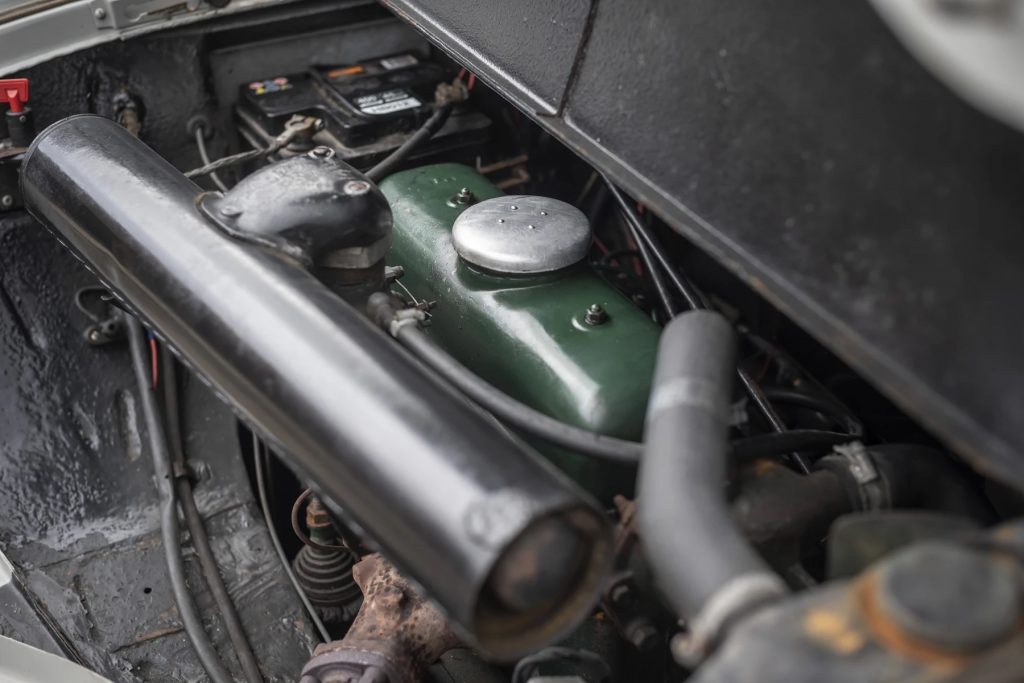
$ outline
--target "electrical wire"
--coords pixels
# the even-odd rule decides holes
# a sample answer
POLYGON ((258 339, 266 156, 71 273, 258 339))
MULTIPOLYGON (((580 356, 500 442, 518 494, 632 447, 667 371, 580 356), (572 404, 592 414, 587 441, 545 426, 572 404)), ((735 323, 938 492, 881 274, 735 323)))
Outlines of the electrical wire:
MULTIPOLYGON (((748 396, 768 423, 774 433, 783 433, 787 431, 787 427, 757 382, 743 367, 737 368, 737 374, 748 396)), ((796 451, 787 456, 797 469, 804 474, 810 474, 810 467, 805 458, 796 451)))
POLYGON ((142 406, 142 411, 148 435, 160 500, 162 537, 171 587, 185 631, 202 666, 214 683, 232 683, 232 679, 225 668, 205 631, 186 581, 180 541, 176 491, 172 482, 174 477, 166 439, 160 418, 155 394, 150 386, 149 368, 146 339, 141 324, 134 318, 129 316, 126 320, 133 364, 142 406))
MULTIPOLYGON (((202 162, 204 167, 208 166, 212 163, 207 150, 205 140, 205 128, 201 125, 197 125, 195 132, 196 145, 202 162)), ((223 192, 227 192, 228 189, 226 185, 220 178, 215 171, 210 171, 209 175, 214 184, 223 192)))
MULTIPOLYGON (((704 298, 696 287, 682 276, 672 264, 664 252, 663 248, 651 231, 637 216, 623 194, 612 182, 608 176, 602 173, 601 175, 618 205, 623 216, 627 222, 643 254, 642 245, 646 245, 650 253, 670 279, 677 290, 687 302, 688 307, 692 310, 707 308, 704 298)), ((648 263, 648 270, 654 270, 652 266, 648 263)))
POLYGON ((159 378, 158 349, 156 339, 151 333, 147 331, 147 337, 151 361, 151 371, 152 389, 155 391, 158 385, 159 378))
POLYGON ((304 134, 311 134, 321 129, 323 124, 322 120, 311 117, 295 116, 285 124, 284 129, 267 147, 250 150, 232 155, 207 163, 200 167, 189 171, 184 174, 187 178, 194 178, 213 173, 225 167, 269 156, 288 146, 297 137, 304 134))
POLYGON ((641 231, 630 220, 626 221, 635 241, 642 260, 649 274, 668 317, 672 320, 678 313, 678 308, 675 303, 662 276, 662 272, 656 267, 650 246, 643 240, 641 231))
MULTIPOLYGON (((662 287, 656 276, 657 269, 653 268, 649 258, 653 256, 692 310, 698 310, 708 308, 705 298, 698 288, 687 280, 673 265, 661 245, 653 234, 636 215, 626 198, 605 173, 600 174, 609 188, 630 228, 661 297, 666 303, 666 310, 671 310, 662 287)), ((763 393, 759 385, 741 366, 737 374, 746 393, 767 421, 774 432, 779 433, 786 431, 786 426, 763 393)), ((798 470, 805 474, 810 472, 809 464, 799 453, 793 452, 788 455, 789 459, 798 470)))
POLYGON ((788 387, 764 387, 763 392, 766 398, 774 404, 793 405, 825 415, 839 425, 852 437, 861 437, 865 434, 863 425, 850 410, 838 401, 827 396, 818 394, 813 394, 799 389, 788 387))
POLYGON ((187 172, 184 175, 189 178, 194 178, 209 174, 227 166, 239 164, 247 161, 260 159, 271 154, 285 145, 276 148, 272 145, 271 147, 251 150, 224 157, 187 172))
POLYGON ((331 552, 340 551, 352 554, 350 549, 345 544, 322 544, 315 541, 303 530, 299 516, 304 503, 313 495, 312 489, 306 488, 297 498, 293 504, 291 511, 290 518, 292 529, 294 533, 303 544, 315 549, 325 552, 331 552))
POLYGON ((448 103, 438 106, 434 112, 420 128, 408 138, 395 150, 365 173, 370 180, 377 182, 390 174, 392 170, 409 156, 419 145, 432 137, 446 122, 451 112, 452 104, 448 103))
POLYGON ((219 611, 245 677, 251 683, 261 683, 263 679, 260 668, 237 611, 219 571, 205 527, 195 499, 191 480, 183 474, 187 471, 182 437, 176 368, 173 356, 165 350, 161 358, 166 429, 171 454, 173 470, 183 475, 175 477, 178 500, 205 579, 219 611))
POLYGON ((570 425, 550 417, 520 402, 494 387, 465 367, 439 347, 415 325, 403 325, 395 332, 398 341, 424 363, 466 395, 512 427, 564 448, 583 453, 616 463, 634 465, 639 462, 643 449, 643 444, 603 435, 570 425))
POLYGON ((271 517, 265 478, 266 455, 258 435, 253 432, 253 454, 258 493, 266 524, 272 543, 281 563, 283 569, 321 637, 322 641, 326 643, 331 641, 331 637, 324 624, 295 575, 279 538, 271 517))

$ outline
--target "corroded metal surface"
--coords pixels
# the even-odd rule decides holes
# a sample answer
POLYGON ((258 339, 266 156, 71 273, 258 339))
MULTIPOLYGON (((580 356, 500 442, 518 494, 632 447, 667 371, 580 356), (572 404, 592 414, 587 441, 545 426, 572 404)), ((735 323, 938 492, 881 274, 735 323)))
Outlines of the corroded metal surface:
POLYGON ((380 683, 416 683, 421 680, 426 669, 446 651, 458 644, 458 640, 442 614, 413 588, 409 581, 381 556, 375 554, 366 557, 354 567, 353 574, 364 594, 363 606, 344 639, 317 646, 314 656, 303 670, 302 683, 346 683, 371 679, 380 683))

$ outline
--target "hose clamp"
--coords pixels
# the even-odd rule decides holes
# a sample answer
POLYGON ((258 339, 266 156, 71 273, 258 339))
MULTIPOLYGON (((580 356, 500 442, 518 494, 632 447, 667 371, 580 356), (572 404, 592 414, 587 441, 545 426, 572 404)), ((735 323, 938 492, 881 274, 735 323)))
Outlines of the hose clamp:
POLYGON ((750 572, 731 579, 708 598, 696 616, 690 622, 690 633, 682 638, 674 638, 671 647, 672 655, 681 666, 693 667, 707 657, 722 641, 727 631, 736 621, 787 593, 787 588, 779 576, 766 572, 750 572))
POLYGON ((833 452, 844 461, 848 472, 856 483, 864 510, 879 510, 891 507, 890 497, 884 480, 879 473, 866 447, 860 441, 854 441, 847 444, 833 446, 833 452))

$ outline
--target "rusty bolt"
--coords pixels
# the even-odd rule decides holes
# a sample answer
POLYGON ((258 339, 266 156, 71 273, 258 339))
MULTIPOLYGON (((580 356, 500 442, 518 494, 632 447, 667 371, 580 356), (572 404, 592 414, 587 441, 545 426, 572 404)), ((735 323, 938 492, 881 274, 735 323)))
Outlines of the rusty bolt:
POLYGON ((326 509, 318 498, 314 496, 311 497, 306 509, 306 523, 308 528, 315 529, 330 527, 332 524, 330 517, 326 509))

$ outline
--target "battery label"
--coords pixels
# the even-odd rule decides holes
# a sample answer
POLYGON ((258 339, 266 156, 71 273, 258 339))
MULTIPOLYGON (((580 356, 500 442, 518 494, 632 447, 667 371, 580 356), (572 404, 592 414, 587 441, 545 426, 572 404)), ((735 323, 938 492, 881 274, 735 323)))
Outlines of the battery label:
POLYGON ((392 70, 414 65, 418 63, 418 59, 413 55, 408 54, 404 55, 382 59, 380 62, 381 67, 387 70, 392 70))
POLYGON ((249 89, 255 96, 261 96, 270 93, 278 92, 291 89, 293 86, 287 77, 280 77, 259 81, 255 81, 249 84, 249 89))
POLYGON ((402 89, 387 91, 359 96, 353 99, 355 105, 362 113, 378 115, 419 107, 422 103, 414 96, 402 89))

